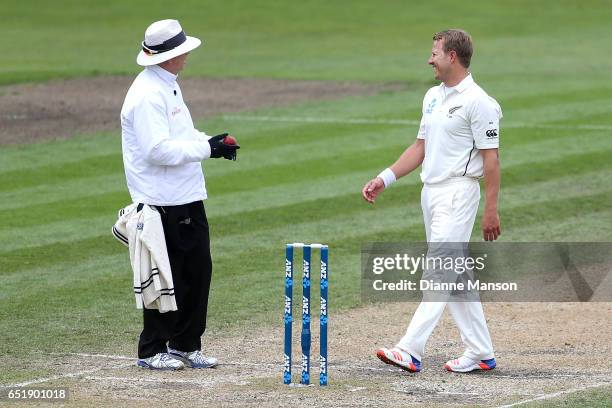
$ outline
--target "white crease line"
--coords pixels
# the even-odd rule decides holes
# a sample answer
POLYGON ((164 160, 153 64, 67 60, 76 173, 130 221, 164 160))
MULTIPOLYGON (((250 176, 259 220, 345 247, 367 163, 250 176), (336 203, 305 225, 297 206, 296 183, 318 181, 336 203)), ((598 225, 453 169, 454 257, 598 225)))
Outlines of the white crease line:
MULTIPOLYGON (((345 365, 333 363, 328 363, 329 367, 331 368, 343 370, 359 370, 381 372, 379 371, 392 372, 401 372, 400 369, 371 367, 345 365)), ((242 362, 221 362, 220 365, 241 366, 241 365, 248 366, 261 367, 278 368, 282 367, 282 363, 264 363, 242 362)))
POLYGON ((61 355, 78 356, 83 357, 100 358, 104 358, 120 360, 130 360, 135 362, 137 360, 135 357, 131 357, 118 355, 93 354, 83 353, 50 353, 51 355, 55 355, 59 356, 61 355))
MULTIPOLYGON (((392 119, 347 118, 321 117, 299 117, 277 116, 259 116, 237 115, 224 115, 223 119, 227 120, 246 121, 275 122, 306 123, 325 123, 348 124, 362 124, 385 125, 419 125, 420 121, 414 120, 392 119)), ((501 128, 523 128, 546 129, 581 130, 612 130, 612 125, 566 125, 544 124, 514 123, 507 124, 503 123, 501 128)))
POLYGON ((591 377, 600 376, 603 374, 594 374, 596 375, 585 373, 582 374, 578 373, 574 373, 572 374, 548 374, 526 375, 505 375, 487 374, 486 377, 489 378, 504 378, 517 379, 521 378, 536 379, 541 378, 545 379, 550 378, 575 378, 580 376, 587 377, 591 377))
MULTIPOLYGON (((476 392, 444 391, 432 391, 431 394, 433 396, 453 396, 476 397, 484 397, 488 394, 483 394, 476 392)), ((395 388, 394 391, 410 395, 414 395, 414 392, 405 390, 406 389, 395 388)))
MULTIPOLYGON (((400 370, 395 368, 389 368, 371 367, 351 365, 346 365, 330 362, 328 367, 343 370, 359 370, 379 372, 400 372, 400 370)), ((588 378, 599 377, 606 374, 572 373, 574 374, 550 374, 530 375, 526 378, 534 379, 541 378, 545 379, 550 378, 567 378, 586 377, 588 378)), ((96 358, 101 358, 136 361, 136 357, 131 357, 119 355, 94 354, 84 353, 49 353, 52 355, 65 355, 85 357, 96 358)), ((282 363, 262 363, 241 361, 237 362, 230 361, 226 362, 220 361, 219 366, 243 366, 260 367, 275 368, 282 367, 282 363)), ((523 378, 516 375, 507 375, 490 373, 485 376, 488 378, 507 378, 514 379, 523 378)))
POLYGON ((207 381, 201 381, 181 379, 163 379, 147 378, 127 377, 105 376, 91 376, 87 375, 82 378, 89 380, 109 380, 113 381, 134 382, 168 383, 188 384, 203 385, 210 385, 215 382, 207 381))
POLYGON ((612 383, 608 382, 599 383, 571 389, 543 395, 533 398, 529 399, 506 405, 499 406, 496 408, 508 408, 529 403, 531 402, 545 400, 558 397, 562 395, 569 394, 582 391, 591 388, 597 388, 612 385, 612 383))
POLYGON ((443 391, 439 391, 435 393, 441 395, 459 395, 476 396, 480 396, 481 394, 477 392, 463 392, 443 391))
POLYGON ((186 384, 202 386, 212 386, 219 383, 231 383, 240 385, 244 385, 248 384, 248 381, 231 379, 219 379, 203 381, 201 380, 171 379, 163 379, 128 377, 104 376, 84 376, 83 379, 98 381, 118 381, 131 383, 138 382, 142 382, 164 384, 186 384))
MULTIPOLYGON (((136 357, 132 357, 117 355, 95 354, 83 353, 50 353, 53 355, 65 355, 95 358, 103 358, 121 360, 128 360, 135 361, 136 357)), ((244 361, 238 362, 234 362, 230 361, 226 362, 221 361, 218 365, 222 366, 226 365, 231 366, 243 366, 262 367, 275 368, 282 367, 282 363, 267 363, 245 362, 244 361)), ((352 366, 330 363, 330 368, 343 369, 351 369, 371 371, 385 371, 394 372, 399 369, 371 367, 357 366, 352 366)))
MULTIPOLYGON (((118 355, 94 354, 84 353, 50 353, 53 355, 64 355, 84 357, 95 358, 103 358, 119 360, 126 360, 137 361, 137 357, 133 357, 118 355)), ((272 367, 279 367, 282 365, 279 363, 263 363, 241 362, 221 362, 220 365, 233 365, 240 366, 238 365, 251 366, 257 366, 261 367, 265 366, 272 367)))
POLYGON ((4 388, 25 387, 30 385, 43 383, 60 379, 64 378, 68 378, 77 377, 96 372, 105 369, 109 369, 124 368, 129 366, 124 364, 119 366, 113 367, 99 367, 94 369, 86 370, 81 371, 73 373, 69 373, 48 377, 36 379, 24 382, 6 385, 0 385, 0 388, 4 388))

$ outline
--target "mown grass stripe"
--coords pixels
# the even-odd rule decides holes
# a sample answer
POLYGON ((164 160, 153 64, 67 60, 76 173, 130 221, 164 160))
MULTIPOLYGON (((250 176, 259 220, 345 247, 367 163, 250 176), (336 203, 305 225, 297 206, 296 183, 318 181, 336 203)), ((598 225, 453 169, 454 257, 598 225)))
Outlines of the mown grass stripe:
POLYGON ((85 220, 78 218, 65 219, 58 221, 24 227, 5 230, 0 236, 0 254, 11 250, 31 248, 34 252, 38 246, 66 242, 76 241, 83 239, 98 237, 101 239, 109 232, 116 219, 112 214, 105 214, 95 217, 90 217, 85 220))
MULTIPOLYGON (((223 175, 223 184, 217 186, 212 192, 219 194, 230 193, 235 194, 242 191, 252 191, 262 187, 275 186, 298 181, 302 178, 306 178, 314 183, 328 176, 331 168, 335 174, 349 174, 384 167, 397 158, 405 145, 398 145, 395 149, 388 146, 371 149, 367 149, 344 156, 340 154, 336 157, 305 160, 283 165, 269 166, 254 170, 247 168, 234 171, 223 175)), ((543 144, 534 147, 533 151, 542 151, 538 160, 549 160, 553 158, 562 161, 567 157, 571 160, 572 155, 566 155, 577 143, 574 138, 565 138, 552 142, 539 142, 543 144)), ((533 161, 533 156, 524 154, 525 147, 516 146, 505 149, 501 152, 504 168, 504 177, 507 170, 507 161, 511 164, 533 161)), ((603 149, 607 148, 607 142, 603 137, 594 139, 591 145, 580 151, 583 156, 592 154, 599 159, 603 149)), ((209 180, 209 185, 214 185, 214 173, 209 180)), ((609 158, 612 154, 612 150, 603 150, 609 158)))
POLYGON ((563 124, 568 118, 579 119, 582 115, 599 114, 609 112, 612 107, 612 98, 608 97, 599 99, 589 104, 571 99, 564 100, 551 103, 543 103, 538 107, 532 107, 523 109, 519 108, 512 109, 512 116, 515 121, 529 121, 536 124, 540 118, 547 118, 545 124, 563 124))
POLYGON ((3 345, 19 345, 19 347, 10 347, 5 354, 12 355, 23 355, 36 350, 39 354, 42 347, 46 352, 85 349, 97 349, 100 341, 110 347, 117 346, 138 337, 142 313, 135 308, 134 297, 130 287, 131 277, 120 264, 126 264, 125 258, 111 257, 100 257, 67 269, 65 265, 59 265, 43 276, 35 274, 28 275, 22 274, 14 284, 2 289, 1 293, 10 294, 0 310, 0 330, 3 334, 3 345), (51 343, 41 344, 40 332, 54 339, 51 343), (45 319, 40 320, 41 310, 45 312, 45 319))
MULTIPOLYGON (((124 170, 121 152, 119 149, 116 153, 112 154, 96 156, 73 162, 21 169, 2 173, 3 182, 0 186, 0 192, 12 192, 23 188, 44 186, 48 189, 72 180, 90 178, 102 175, 116 174, 118 176, 123 175, 124 170)), ((284 168, 292 164, 301 163, 305 171, 310 166, 319 166, 326 160, 340 160, 349 161, 351 154, 342 155, 344 151, 337 147, 333 149, 324 149, 329 143, 321 143, 318 150, 315 145, 309 155, 301 155, 300 153, 308 150, 306 145, 305 150, 296 150, 295 142, 286 137, 280 138, 284 143, 275 142, 274 146, 280 149, 283 145, 286 149, 277 152, 271 151, 266 152, 262 155, 257 155, 253 152, 240 155, 240 167, 229 163, 222 163, 226 166, 221 166, 217 163, 204 162, 205 169, 210 164, 214 167, 220 168, 216 172, 233 174, 237 170, 247 174, 253 174, 253 178, 261 180, 271 180, 262 176, 263 172, 270 171, 274 174, 285 174, 284 168), (272 157, 283 157, 283 162, 272 166, 265 159, 268 155, 272 157), (266 168, 254 168, 248 164, 252 161, 265 164, 266 168), (293 142, 290 148, 285 147, 293 142)), ((364 148, 358 149, 359 145, 353 145, 356 154, 365 156, 364 148)), ((371 145, 366 145, 368 150, 375 154, 375 150, 383 148, 371 145)))
MULTIPOLYGON (((74 275, 60 274, 50 274, 51 281, 45 282, 47 278, 33 275, 26 275, 33 279, 27 295, 22 295, 17 299, 11 299, 15 295, 10 285, 3 285, 3 291, 10 294, 10 306, 3 312, 8 313, 19 310, 24 317, 35 315, 38 309, 32 309, 31 304, 45 305, 49 310, 66 309, 66 299, 75 299, 88 293, 96 293, 88 281, 93 278, 97 283, 102 284, 99 277, 105 271, 118 278, 125 267, 129 275, 126 259, 124 265, 111 254, 97 259, 106 262, 84 261, 85 264, 96 264, 96 270, 82 267, 83 262, 74 264, 70 260, 51 268, 57 270, 68 263, 73 265, 71 269, 78 273, 74 275), (56 286, 63 295, 60 301, 48 290, 56 286), (110 260, 110 264, 104 265, 110 260)), ((246 308, 239 308, 239 315, 233 318, 252 319, 252 311, 265 312, 276 311, 277 303, 271 295, 278 290, 269 283, 278 278, 279 272, 262 267, 270 260, 280 256, 282 248, 282 241, 278 246, 268 245, 261 249, 256 246, 245 246, 242 251, 218 258, 216 269, 225 271, 214 290, 223 293, 229 290, 233 292, 249 289, 259 294, 258 300, 246 298, 240 301, 246 308), (235 263, 244 258, 253 260, 237 268, 235 263), (238 276, 249 276, 249 279, 234 279, 238 276), (261 299, 270 299, 262 302, 261 299)), ((421 239, 410 226, 420 224, 420 219, 400 225, 397 220, 385 214, 384 218, 392 218, 392 228, 362 230, 354 229, 352 234, 340 229, 330 236, 327 242, 334 247, 333 262, 337 278, 334 282, 334 295, 339 295, 336 299, 337 307, 342 308, 359 302, 359 280, 355 278, 359 273, 359 248, 362 243, 380 240, 393 241, 407 241, 421 239)), ((557 217, 571 215, 575 208, 583 208, 585 214, 591 214, 595 216, 600 213, 609 215, 610 211, 604 203, 612 197, 612 192, 573 198, 557 213, 546 211, 558 201, 550 200, 546 205, 520 206, 507 210, 505 219, 519 221, 507 223, 506 229, 512 229, 513 225, 524 226, 522 218, 526 212, 545 228, 550 223, 556 223, 557 217)), ((117 291, 115 295, 117 305, 130 307, 132 297, 128 293, 129 276, 112 281, 117 291)), ((212 303, 211 313, 220 313, 216 316, 217 321, 226 321, 228 314, 223 312, 225 301, 220 297, 212 303)), ((13 284, 23 284, 23 279, 16 279, 13 284)), ((89 300, 85 305, 96 302, 89 300)), ((233 248, 223 248, 223 253, 227 250, 233 248)), ((99 303, 100 298, 95 297, 99 303)))
MULTIPOLYGON (((365 156, 369 158, 382 156, 392 161, 413 139, 412 133, 401 129, 385 132, 381 132, 376 135, 376 143, 372 143, 372 133, 363 129, 352 132, 345 129, 305 128, 300 127, 298 133, 308 135, 299 145, 292 137, 272 136, 285 142, 271 141, 258 146, 246 144, 238 162, 230 164, 211 161, 204 161, 205 172, 211 177, 223 175, 234 179, 249 176, 260 181, 259 183, 245 182, 243 189, 256 188, 261 185, 261 180, 270 180, 274 178, 261 176, 269 169, 274 174, 284 174, 286 180, 292 173, 291 168, 296 162, 301 166, 298 171, 308 174, 322 166, 329 167, 339 161, 352 163, 371 162, 362 160, 365 156), (333 133, 334 138, 319 136, 333 133), (267 149, 263 154, 258 149, 267 149)), ((102 175, 109 177, 117 176, 117 190, 125 188, 125 181, 119 181, 123 176, 123 166, 120 149, 113 154, 96 156, 64 164, 47 165, 2 173, 3 182, 0 186, 0 207, 9 207, 19 200, 19 191, 30 188, 33 195, 38 188, 43 196, 45 191, 56 189, 61 190, 66 183, 86 183, 88 178, 94 179, 102 175)), ((540 154, 547 155, 558 154, 562 147, 569 149, 579 145, 588 152, 605 146, 607 133, 599 132, 595 135, 589 135, 589 143, 585 143, 576 138, 575 132, 550 130, 528 132, 524 131, 507 130, 503 132, 502 145, 502 155, 507 157, 518 156, 528 159, 529 155, 514 152, 515 149, 525 149, 530 152, 542 148, 540 154)), ((230 183, 225 183, 229 189, 230 183)), ((35 201, 42 200, 37 197, 35 201)))
MULTIPOLYGON (((266 208, 244 212, 239 215, 221 215, 211 217, 211 224, 220 235, 232 237, 242 231, 257 231, 261 229, 281 228, 285 225, 320 219, 337 225, 339 216, 346 215, 353 218, 369 217, 376 213, 376 219, 385 217, 385 211, 406 206, 420 206, 420 193, 422 188, 420 184, 415 183, 392 187, 380 196, 378 203, 371 207, 361 200, 360 190, 354 190, 352 194, 318 199, 314 205, 312 201, 301 202, 276 209, 266 208), (312 207, 318 210, 312 211, 312 207)), ((528 203, 546 202, 552 195, 564 200, 586 194, 594 194, 610 191, 612 187, 604 182, 612 175, 612 167, 606 171, 600 170, 566 176, 558 174, 549 174, 549 179, 533 182, 526 178, 518 178, 525 182, 511 184, 507 183, 503 185, 500 200, 500 212, 504 212, 506 208, 528 203)), ((356 221, 347 220, 347 225, 355 225, 356 221)), ((218 213, 223 213, 224 207, 220 205, 218 213)), ((525 167, 523 172, 531 172, 531 168, 525 167)), ((481 194, 484 198, 484 186, 481 194)))
POLYGON ((12 228, 25 227, 73 219, 80 219, 85 226, 89 217, 96 217, 102 214, 108 214, 109 219, 115 221, 113 219, 119 209, 129 204, 131 200, 127 192, 120 192, 116 193, 106 193, 89 196, 84 199, 67 199, 51 203, 47 203, 31 205, 25 205, 20 208, 15 208, 7 210, 0 210, 0 231, 12 228))
POLYGON ((99 156, 110 155, 121 151, 121 138, 119 133, 103 133, 95 135, 79 136, 69 139, 43 141, 32 144, 5 146, 1 146, 2 156, 0 163, 0 173, 13 172, 29 169, 33 167, 56 166, 72 163, 99 156))
POLYGON ((43 268, 62 263, 75 265, 86 260, 93 258, 122 253, 126 253, 125 246, 122 245, 111 236, 109 231, 106 239, 100 236, 67 242, 57 242, 45 245, 37 246, 34 251, 32 248, 20 248, 9 252, 5 252, 0 260, 0 276, 30 269, 34 267, 43 268))
POLYGON ((123 164, 121 154, 109 154, 107 155, 101 155, 68 163, 61 163, 32 168, 28 168, 6 172, 2 173, 2 184, 0 184, 0 191, 4 192, 18 190, 25 187, 31 187, 41 185, 45 185, 49 186, 62 184, 68 180, 79 178, 94 177, 100 175, 116 174, 123 173, 123 164))
MULTIPOLYGON (((377 214, 376 219, 380 220, 381 228, 363 228, 350 221, 356 217, 348 216, 338 220, 338 225, 333 225, 331 229, 325 229, 326 223, 315 225, 294 226, 294 233, 303 236, 309 234, 313 237, 320 238, 322 232, 327 235, 328 240, 335 248, 335 256, 342 259, 335 260, 337 270, 345 271, 354 270, 356 264, 349 261, 356 259, 353 251, 359 247, 360 243, 379 240, 415 240, 422 239, 422 224, 419 205, 414 203, 406 208, 395 208, 383 209, 383 213, 377 214)), ((269 290, 269 273, 264 273, 267 256, 276 256, 275 235, 264 230, 262 237, 250 233, 243 242, 249 245, 241 245, 241 237, 228 236, 214 242, 217 268, 224 271, 224 279, 247 274, 256 273, 256 278, 248 280, 251 289, 269 290), (235 266, 236 258, 254 260, 239 267, 235 266)), ((584 197, 578 197, 560 202, 556 200, 540 202, 504 209, 503 213, 504 231, 511 231, 516 227, 523 227, 526 223, 537 222, 545 231, 547 223, 556 223, 557 217, 564 218, 575 213, 575 208, 580 208, 583 214, 595 214, 609 210, 606 204, 611 197, 612 191, 601 194, 594 194, 584 197)), ((340 287, 350 289, 338 301, 343 304, 359 301, 354 286, 346 281, 337 282, 337 291, 340 287)), ((70 265, 67 270, 79 271, 81 263, 68 259, 59 265, 70 265)), ((278 243, 280 248, 286 237, 279 226, 278 243)), ((126 255, 122 254, 123 247, 118 256, 124 259, 124 268, 129 272, 126 255)), ((261 304, 258 309, 270 310, 271 305, 261 304)), ((367 216, 357 218, 372 226, 367 216)), ((77 274, 75 279, 83 279, 83 275, 77 274)), ((239 283, 231 290, 240 290, 239 283)), ((517 196, 514 202, 522 203, 517 196)), ((521 188, 517 186, 515 190, 520 193, 521 188)), ((5 290, 10 290, 10 286, 3 286, 5 290)), ((476 230, 473 238, 479 237, 476 230)), ((242 318, 248 319, 248 312, 242 318)), ((70 247, 78 249, 78 245, 70 247)), ((537 184, 531 187, 537 189, 537 184)), ((108 258, 103 255, 100 259, 108 258)), ((116 267, 122 268, 118 263, 116 267)), ((96 245, 100 240, 95 240, 96 245)), ((23 272, 27 274, 27 268, 23 272)))
POLYGON ((609 229, 601 226, 612 225, 612 209, 605 209, 591 213, 583 212, 580 208, 576 208, 574 215, 569 215, 563 218, 545 222, 538 221, 530 224, 525 224, 515 225, 511 228, 506 228, 504 219, 502 219, 503 234, 502 239, 506 242, 518 242, 522 241, 533 242, 606 242, 612 241, 612 234, 609 229))
MULTIPOLYGON (((370 235, 382 234, 381 238, 391 231, 403 231, 405 239, 424 239, 421 210, 417 202, 399 207, 390 207, 374 213, 343 214, 331 220, 321 220, 313 216, 311 220, 293 223, 292 234, 299 241, 314 241, 335 242, 339 240, 347 240, 354 241, 354 235, 356 231, 366 231, 370 235), (418 226, 415 231, 409 227, 418 226), (374 216, 377 222, 371 222, 374 216)), ((552 200, 512 207, 506 205, 503 211, 503 222, 504 228, 511 228, 529 223, 552 220, 557 213, 561 217, 573 216, 579 207, 583 213, 607 210, 606 200, 612 199, 612 190, 599 193, 573 197, 565 197, 562 201, 551 203, 552 200)), ((221 239, 215 245, 222 254, 235 254, 240 252, 247 242, 250 249, 254 247, 263 250, 268 246, 278 246, 288 239, 286 230, 281 226, 273 228, 258 230, 241 234, 227 234, 232 239, 221 239)), ((479 229, 479 217, 475 229, 479 229)))
MULTIPOLYGON (((320 240, 324 237, 347 234, 347 231, 366 229, 371 233, 381 230, 386 231, 406 228, 405 223, 396 220, 407 218, 421 222, 420 209, 418 202, 418 191, 414 191, 409 195, 412 199, 409 205, 387 207, 377 214, 377 218, 383 220, 367 227, 365 223, 369 224, 368 209, 365 205, 360 206, 350 203, 358 210, 337 212, 337 208, 332 208, 335 216, 328 219, 319 217, 314 214, 298 223, 295 215, 300 214, 299 209, 283 212, 282 217, 276 218, 251 214, 244 220, 255 220, 259 219, 268 221, 257 225, 236 221, 233 227, 229 218, 212 219, 210 223, 215 235, 223 237, 214 242, 223 254, 237 254, 244 250, 244 244, 248 241, 251 249, 256 247, 263 248, 275 243, 280 245, 286 237, 284 226, 288 223, 293 223, 294 233, 314 241, 320 240)), ((34 250, 22 248, 6 252, 0 261, 0 271, 8 273, 33 265, 51 265, 56 262, 50 255, 60 253, 64 254, 62 258, 77 262, 91 256, 106 255, 118 245, 109 234, 68 242, 60 242, 39 246, 34 250), (70 253, 66 253, 68 247, 75 251, 74 259, 70 253), (94 242, 100 242, 97 247, 94 242)), ((524 203, 524 195, 519 199, 515 198, 504 204, 504 225, 512 227, 516 222, 511 215, 519 208, 522 212, 520 222, 531 222, 530 216, 542 218, 541 211, 542 206, 550 207, 548 201, 524 203)), ((606 208, 605 201, 596 203, 588 197, 612 197, 612 190, 595 193, 586 189, 581 192, 576 190, 577 196, 564 195, 562 205, 552 209, 554 213, 562 213, 564 209, 576 202, 587 212, 597 211, 606 208)), ((520 192, 524 188, 514 187, 515 191, 520 192)), ((535 185, 532 189, 539 189, 543 186, 535 185)), ((553 184, 549 189, 558 187, 553 184)), ((510 197, 514 196, 510 190, 510 197)))
MULTIPOLYGON (((232 190, 233 186, 226 183, 226 175, 233 175, 232 184, 236 182, 246 170, 261 169, 263 172, 268 165, 289 166, 284 171, 291 175, 293 162, 303 160, 294 158, 295 146, 272 147, 266 155, 267 160, 261 160, 260 156, 249 151, 236 163, 228 163, 224 161, 204 161, 209 190, 216 201, 222 200, 228 206, 240 205, 245 199, 252 203, 259 191, 269 196, 271 202, 289 198, 300 199, 300 194, 294 195, 296 183, 283 184, 284 192, 279 191, 278 185, 266 187, 248 184, 244 187, 248 191, 238 192, 232 190)), ((597 152, 608 147, 607 133, 589 136, 589 143, 584 143, 572 133, 557 133, 551 138, 549 132, 523 133, 506 132, 504 136, 501 153, 503 169, 516 164, 532 161, 534 156, 541 160, 560 159, 579 145, 581 153, 597 152)), ((0 210, 22 207, 24 202, 29 205, 55 202, 64 199, 85 199, 106 192, 125 192, 127 188, 123 173, 80 178, 79 174, 58 184, 41 184, 0 193, 0 210)), ((403 134, 395 132, 387 132, 378 137, 377 143, 388 148, 389 157, 399 155, 407 143, 403 134)), ((348 156, 355 152, 363 149, 362 145, 369 146, 370 134, 356 136, 352 134, 335 141, 342 147, 343 154, 348 156)), ((329 141, 316 139, 301 145, 299 150, 317 152, 318 157, 329 157, 337 154, 335 150, 327 148, 329 141)), ((352 174, 340 175, 342 180, 334 180, 332 176, 319 179, 319 185, 326 182, 335 183, 342 189, 352 174)), ((356 179, 372 177, 374 169, 352 173, 356 179)))
POLYGON ((515 110, 538 108, 544 105, 550 106, 566 99, 568 95, 571 95, 572 101, 582 103, 587 105, 602 100, 608 100, 612 94, 612 88, 596 86, 598 87, 590 87, 582 89, 574 89, 570 90, 566 89, 560 90, 556 89, 535 93, 522 93, 508 97, 499 98, 499 102, 505 110, 515 110))
MULTIPOLYGON (((103 213, 112 213, 129 203, 130 199, 127 193, 112 193, 93 196, 86 200, 66 200, 49 204, 38 204, 10 210, 0 210, 0 230, 19 227, 25 227, 40 223, 57 221, 70 218, 83 218, 85 223, 87 217, 96 216, 103 213), (33 218, 30 214, 45 214, 44 220, 33 218)), ((604 170, 610 168, 612 164, 609 158, 612 154, 612 150, 605 150, 594 153, 569 155, 560 160, 556 159, 506 167, 503 172, 502 182, 504 186, 532 183, 562 176, 566 174, 582 174, 597 168, 604 170)), ((341 209, 348 212, 354 211, 352 199, 358 196, 363 180, 359 180, 355 186, 355 193, 349 193, 337 196, 332 199, 304 200, 296 205, 306 209, 295 214, 313 213, 313 208, 322 208, 317 211, 318 216, 324 217, 331 207, 335 211, 341 209), (307 207, 312 204, 316 207, 307 207)), ((391 199, 397 192, 392 189, 385 195, 385 199, 391 199)), ((359 163, 354 165, 351 171, 357 171, 361 166, 370 168, 359 163)), ((303 182, 311 182, 311 178, 303 177, 303 182)), ((296 206, 288 206, 286 210, 295 210, 296 206)), ((350 173, 343 168, 338 174, 350 173)), ((409 187, 415 191, 419 188, 414 185, 409 187)), ((232 180, 223 179, 224 183, 228 183, 232 180)), ((319 174, 319 178, 324 178, 324 174, 319 174)), ((293 175, 293 179, 299 179, 297 175, 293 175)), ((334 213, 329 213, 328 217, 332 217, 334 213)), ((266 200, 267 196, 260 199, 266 200)))
MULTIPOLYGON (((102 133, 92 136, 79 136, 68 139, 62 139, 25 145, 2 146, 3 159, 0 163, 0 173, 64 164, 73 164, 82 160, 107 155, 121 155, 121 132, 118 122, 116 131, 102 133)), ((240 141, 248 139, 250 145, 256 148, 264 148, 279 145, 288 145, 310 140, 313 134, 327 138, 331 138, 329 126, 314 125, 305 129, 303 124, 274 124, 270 123, 259 126, 224 120, 222 116, 197 120, 196 127, 212 135, 228 130, 238 136, 240 141), (311 127, 314 133, 308 132, 311 127)), ((393 108, 396 112, 406 113, 407 99, 415 99, 413 92, 400 91, 362 97, 347 97, 340 100, 309 102, 292 106, 288 108, 268 108, 261 111, 267 112, 286 111, 294 112, 303 109, 314 109, 327 111, 340 108, 344 110, 356 109, 361 112, 385 114, 386 109, 393 108)), ((357 133, 361 130, 353 126, 345 126, 337 125, 346 132, 357 133)), ((414 100, 420 104, 421 95, 414 100)))
MULTIPOLYGON (((296 142, 304 143, 298 151, 314 153, 319 160, 329 156, 332 161, 336 155, 350 156, 354 151, 359 152, 363 147, 370 148, 377 145, 371 143, 371 132, 357 127, 335 126, 330 129, 325 126, 309 126, 299 126, 290 130, 274 130, 267 132, 262 128, 262 136, 251 143, 241 156, 241 162, 236 166, 221 166, 216 163, 205 162, 205 166, 212 175, 221 174, 240 174, 241 170, 235 169, 254 168, 262 170, 270 164, 275 163, 280 167, 291 162, 300 161, 309 155, 295 156, 296 142), (271 160, 262 160, 255 152, 267 148, 266 156, 271 157, 271 160), (331 142, 327 136, 319 136, 332 134, 337 141, 331 142), (342 146, 341 150, 336 146, 342 146)), ((119 145, 116 146, 116 153, 92 157, 78 161, 74 161, 67 165, 50 165, 9 172, 2 175, 8 180, 0 186, 0 191, 19 189, 29 186, 38 186, 45 185, 49 188, 60 183, 59 179, 65 181, 75 178, 89 177, 111 171, 119 177, 123 172, 119 145), (50 186, 49 180, 57 179, 50 186)), ((546 138, 554 139, 574 133, 563 131, 529 132, 508 130, 504 135, 502 146, 513 146, 519 143, 541 141, 546 138)), ((399 150, 413 138, 404 130, 398 129, 393 131, 380 133, 377 139, 391 151, 393 145, 399 150)), ((106 137, 99 138, 107 144, 117 142, 106 137)), ((64 144, 60 143, 49 147, 54 146, 56 150, 64 144)), ((109 146, 101 146, 104 152, 109 146)), ((594 142, 591 138, 588 146, 594 142)), ((254 132, 250 137, 258 133, 254 132)))
MULTIPOLYGON (((231 120, 253 122, 263 122, 268 123, 272 122, 295 123, 311 123, 341 125, 357 125, 386 126, 390 127, 399 126, 417 126, 420 122, 415 119, 402 119, 392 118, 388 119, 368 118, 347 118, 323 116, 324 117, 304 117, 268 116, 230 115, 226 115, 225 118, 231 120)), ((612 130, 612 125, 583 125, 579 124, 573 125, 568 125, 549 123, 538 123, 504 122, 504 128, 517 129, 553 129, 578 131, 583 130, 612 130)))
POLYGON ((7 192, 0 192, 0 210, 18 209, 24 205, 46 204, 60 201, 68 199, 75 200, 86 200, 89 196, 110 193, 116 193, 128 191, 124 175, 115 173, 116 174, 105 175, 67 180, 59 184, 42 184, 32 187, 27 187, 7 192))

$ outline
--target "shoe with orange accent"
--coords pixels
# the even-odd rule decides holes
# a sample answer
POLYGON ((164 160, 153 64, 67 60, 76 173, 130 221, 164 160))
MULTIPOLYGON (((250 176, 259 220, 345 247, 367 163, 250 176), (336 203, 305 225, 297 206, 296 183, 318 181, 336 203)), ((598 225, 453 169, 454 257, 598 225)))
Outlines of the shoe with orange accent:
POLYGON ((463 356, 456 359, 450 360, 443 366, 449 371, 463 373, 478 370, 491 370, 496 367, 496 363, 495 358, 490 359, 486 360, 475 361, 469 358, 463 356))
POLYGON ((414 373, 421 371, 421 362, 407 352, 396 347, 391 349, 385 348, 381 348, 376 351, 377 357, 382 361, 388 364, 393 365, 407 371, 414 373))

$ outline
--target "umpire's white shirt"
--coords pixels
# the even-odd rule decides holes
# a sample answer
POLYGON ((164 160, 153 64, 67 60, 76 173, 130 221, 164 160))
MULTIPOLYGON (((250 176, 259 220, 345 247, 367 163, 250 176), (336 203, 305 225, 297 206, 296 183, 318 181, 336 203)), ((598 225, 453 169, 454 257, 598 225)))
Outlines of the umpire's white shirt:
POLYGON ((176 81, 177 76, 158 66, 151 66, 145 68, 136 78, 128 91, 121 112, 123 158, 128 188, 133 202, 162 206, 181 205, 207 198, 203 173, 200 161, 210 157, 210 148, 207 135, 195 129, 188 109, 183 100, 181 91, 176 81))
POLYGON ((473 77, 469 75, 457 85, 451 88, 441 84, 428 90, 423 101, 423 113, 417 138, 425 140, 425 157, 422 165, 421 180, 427 184, 437 184, 454 177, 464 177, 479 178, 483 176, 483 159, 478 149, 499 148, 499 120, 503 117, 499 104, 474 82, 473 77))

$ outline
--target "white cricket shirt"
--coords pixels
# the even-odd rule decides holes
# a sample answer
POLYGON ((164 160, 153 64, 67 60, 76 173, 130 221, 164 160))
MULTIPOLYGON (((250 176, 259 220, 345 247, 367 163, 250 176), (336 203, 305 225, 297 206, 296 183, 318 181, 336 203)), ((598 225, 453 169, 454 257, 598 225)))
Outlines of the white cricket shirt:
POLYGON ((479 149, 499 148, 499 122, 503 115, 499 104, 474 82, 473 77, 469 75, 457 85, 451 88, 441 84, 428 90, 423 101, 423 113, 417 137, 425 141, 425 156, 422 166, 421 178, 424 183, 431 184, 440 183, 452 177, 466 177, 479 178, 483 176, 483 159, 479 149))
POLYGON ((207 135, 195 129, 188 109, 183 100, 181 91, 176 81, 177 76, 155 65, 145 68, 136 78, 127 93, 121 112, 122 140, 123 159, 128 188, 133 202, 154 205, 166 206, 179 205, 201 200, 207 198, 203 173, 200 161, 210 157, 210 147, 207 135))

